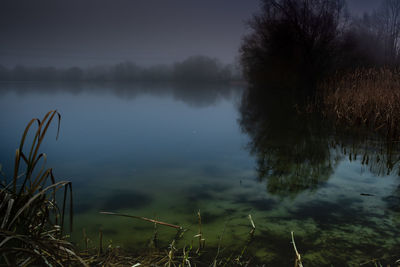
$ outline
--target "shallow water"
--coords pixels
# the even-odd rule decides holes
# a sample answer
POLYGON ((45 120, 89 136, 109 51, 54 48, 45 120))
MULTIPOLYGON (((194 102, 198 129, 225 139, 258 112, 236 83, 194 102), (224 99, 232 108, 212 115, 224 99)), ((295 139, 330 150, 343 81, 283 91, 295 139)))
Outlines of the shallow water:
MULTIPOLYGON (((220 235, 224 232, 222 243, 226 253, 239 250, 244 246, 250 230, 249 213, 253 217, 256 227, 255 237, 249 248, 249 253, 259 261, 276 266, 293 266, 294 255, 289 232, 294 231, 297 245, 305 266, 336 266, 355 265, 373 259, 395 254, 399 244, 400 202, 399 179, 395 168, 388 169, 386 154, 374 146, 349 138, 337 137, 331 130, 284 115, 272 106, 265 121, 248 114, 239 108, 242 88, 238 86, 149 84, 57 84, 35 83, 1 83, 0 88, 0 160, 7 175, 12 171, 14 153, 26 123, 33 117, 42 117, 46 111, 56 108, 62 114, 60 139, 55 141, 56 124, 52 128, 42 149, 48 156, 47 166, 53 167, 57 179, 72 180, 74 189, 75 223, 72 238, 81 245, 83 228, 95 245, 99 230, 103 232, 104 242, 134 248, 146 246, 153 237, 154 227, 151 223, 131 219, 99 214, 102 210, 124 213, 156 219, 189 228, 181 244, 189 244, 198 230, 197 211, 201 211, 206 248, 217 247, 220 235)), ((160 245, 167 245, 176 233, 174 229, 158 226, 160 245)))

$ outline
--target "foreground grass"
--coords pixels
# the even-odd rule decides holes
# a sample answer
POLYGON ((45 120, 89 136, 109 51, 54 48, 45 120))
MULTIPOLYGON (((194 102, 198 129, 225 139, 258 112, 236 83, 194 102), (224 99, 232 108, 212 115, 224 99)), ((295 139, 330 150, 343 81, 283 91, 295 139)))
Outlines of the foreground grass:
POLYGON ((1 182, 0 197, 1 202, 0 207, 0 249, 1 257, 0 264, 5 264, 11 266, 28 266, 33 265, 40 266, 44 265, 51 266, 78 264, 85 265, 84 261, 77 255, 72 244, 68 242, 64 233, 64 226, 67 201, 67 197, 69 196, 71 226, 72 228, 72 187, 70 182, 66 181, 56 182, 51 168, 47 169, 43 166, 46 161, 46 154, 38 152, 52 120, 57 116, 60 121, 60 115, 55 111, 49 111, 42 120, 32 118, 24 132, 19 147, 16 151, 14 173, 11 181, 4 176, 1 182), (29 150, 25 151, 25 142, 31 128, 34 124, 38 124, 29 150), (61 190, 63 198, 60 207, 57 203, 56 198, 61 190))
POLYGON ((400 136, 400 69, 381 68, 379 69, 361 69, 348 73, 342 74, 338 74, 321 84, 319 92, 320 92, 318 101, 322 104, 322 112, 327 116, 343 126, 357 127, 364 126, 370 130, 382 132, 391 140, 399 140, 400 136))
POLYGON ((88 240, 85 236, 86 249, 81 252, 81 255, 85 261, 91 265, 102 266, 259 266, 257 262, 246 254, 248 247, 252 242, 256 228, 250 214, 249 217, 249 231, 248 236, 241 249, 236 251, 226 251, 230 253, 223 252, 222 241, 225 232, 225 228, 219 238, 218 248, 214 248, 206 247, 206 239, 203 234, 202 229, 201 214, 199 210, 198 215, 198 233, 193 238, 191 242, 182 246, 180 242, 183 238, 187 230, 179 226, 155 220, 131 215, 106 212, 101 212, 104 214, 121 216, 148 221, 154 224, 154 233, 147 248, 134 252, 125 250, 120 247, 114 247, 110 244, 103 250, 102 234, 100 233, 98 241, 98 245, 88 248, 88 240), (171 227, 176 229, 176 234, 168 246, 164 247, 159 247, 158 232, 158 227, 171 227))

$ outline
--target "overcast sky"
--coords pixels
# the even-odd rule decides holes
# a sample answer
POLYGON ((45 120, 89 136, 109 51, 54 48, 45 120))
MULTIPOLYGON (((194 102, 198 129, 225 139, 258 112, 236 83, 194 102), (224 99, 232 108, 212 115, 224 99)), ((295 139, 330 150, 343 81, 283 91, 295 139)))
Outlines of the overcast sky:
MULTIPOLYGON (((189 56, 202 54, 218 58, 225 63, 234 62, 241 40, 246 31, 245 21, 259 8, 259 0, 65 0, 0 0, 0 64, 8 66, 19 64, 34 66, 52 65, 57 66, 82 66, 108 64, 129 60, 144 65, 151 65, 159 63, 171 63, 189 56)), ((348 0, 348 6, 351 12, 359 14, 376 7, 380 0, 348 0)))

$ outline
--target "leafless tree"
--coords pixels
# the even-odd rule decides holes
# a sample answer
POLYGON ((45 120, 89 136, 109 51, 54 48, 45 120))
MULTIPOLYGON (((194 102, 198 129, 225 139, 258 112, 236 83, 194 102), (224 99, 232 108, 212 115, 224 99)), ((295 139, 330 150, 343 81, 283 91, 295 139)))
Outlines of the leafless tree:
POLYGON ((241 49, 241 59, 245 76, 251 79, 267 78, 270 84, 272 78, 280 77, 278 83, 287 82, 298 85, 304 81, 309 82, 316 79, 319 74, 329 67, 330 61, 335 50, 335 44, 344 13, 344 0, 262 0, 262 12, 254 16, 249 23, 252 33, 245 37, 241 49))
POLYGON ((384 43, 385 54, 385 58, 388 63, 393 63, 397 62, 399 58, 400 48, 400 0, 383 0, 381 7, 376 11, 373 15, 375 22, 375 26, 378 36, 381 37, 384 43))

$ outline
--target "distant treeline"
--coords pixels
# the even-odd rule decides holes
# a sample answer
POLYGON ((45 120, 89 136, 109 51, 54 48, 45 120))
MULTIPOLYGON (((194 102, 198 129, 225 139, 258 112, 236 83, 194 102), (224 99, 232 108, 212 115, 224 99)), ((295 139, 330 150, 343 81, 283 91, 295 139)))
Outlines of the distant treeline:
POLYGON ((84 68, 75 67, 67 68, 43 67, 29 67, 18 65, 12 68, 7 68, 0 65, 0 81, 125 81, 172 81, 187 82, 191 81, 202 82, 228 82, 234 80, 241 80, 241 73, 238 66, 231 64, 223 64, 217 59, 204 56, 193 56, 181 62, 179 62, 169 65, 157 65, 149 67, 143 67, 131 62, 125 62, 110 66, 99 66, 84 68))

